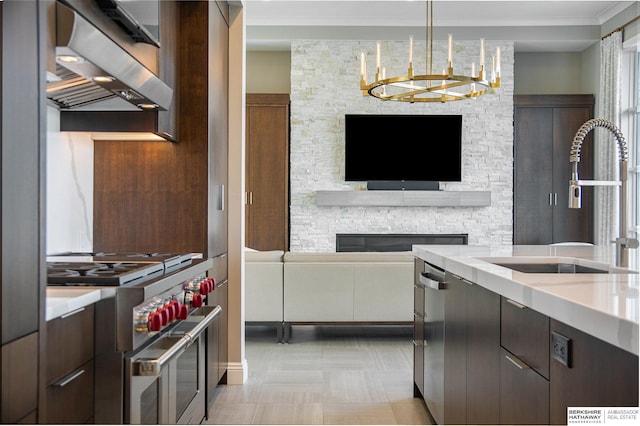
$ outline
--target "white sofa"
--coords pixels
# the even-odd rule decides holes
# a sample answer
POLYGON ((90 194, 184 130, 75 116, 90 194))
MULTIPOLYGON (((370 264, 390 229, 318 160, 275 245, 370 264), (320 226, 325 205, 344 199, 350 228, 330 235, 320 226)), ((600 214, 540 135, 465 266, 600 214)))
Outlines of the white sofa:
POLYGON ((245 250, 245 323, 271 323, 276 326, 278 334, 278 340, 282 340, 283 322, 283 258, 284 252, 280 250, 265 251, 245 250))
POLYGON ((414 258, 412 252, 351 252, 329 253, 256 252, 248 251, 245 258, 245 321, 250 322, 282 323, 286 342, 290 323, 410 323, 413 319, 413 273, 414 258), (282 269, 278 268, 278 256, 282 257, 281 263, 282 269))

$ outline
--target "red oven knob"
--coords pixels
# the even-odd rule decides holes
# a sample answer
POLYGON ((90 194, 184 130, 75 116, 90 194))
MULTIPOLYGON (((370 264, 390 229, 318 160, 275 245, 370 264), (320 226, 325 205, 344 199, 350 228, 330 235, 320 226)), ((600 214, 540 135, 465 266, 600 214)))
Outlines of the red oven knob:
POLYGON ((178 319, 183 320, 187 319, 189 314, 189 308, 187 304, 180 304, 178 314, 178 319))
POLYGON ((164 307, 160 307, 157 312, 158 314, 161 318, 161 322, 163 327, 167 325, 169 322, 169 314, 166 308, 164 307))
POLYGON ((203 304, 203 299, 201 294, 199 293, 195 293, 193 296, 192 302, 192 306, 198 308, 196 307, 201 307, 203 304))
POLYGON ((209 292, 209 283, 207 280, 203 280, 202 282, 201 280, 199 287, 199 291, 201 295, 207 295, 209 292))
POLYGON ((149 331, 156 332, 161 330, 162 328, 162 320, 161 316, 157 313, 150 313, 149 316, 149 322, 148 327, 149 331))
POLYGON ((208 280, 210 287, 210 292, 212 292, 214 291, 216 287, 215 285, 216 283, 214 278, 208 278, 208 280))
POLYGON ((171 308, 173 312, 173 319, 177 319, 179 315, 180 308, 180 304, 178 301, 174 300, 173 299, 170 303, 171 308))
POLYGON ((168 317, 168 321, 169 323, 173 321, 175 318, 175 312, 174 305, 171 303, 167 303, 166 305, 165 303, 164 309, 166 310, 168 317))

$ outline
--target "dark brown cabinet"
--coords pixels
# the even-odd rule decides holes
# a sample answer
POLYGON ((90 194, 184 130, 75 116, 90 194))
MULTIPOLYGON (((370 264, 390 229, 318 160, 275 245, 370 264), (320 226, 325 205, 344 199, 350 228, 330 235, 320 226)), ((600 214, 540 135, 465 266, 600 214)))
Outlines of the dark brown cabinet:
POLYGON ((549 424, 549 318, 539 313, 509 299, 501 297, 501 330, 500 377, 500 424, 549 424))
POLYGON ((500 352, 500 409, 499 424, 549 424, 549 381, 508 351, 501 347, 500 352))
MULTIPOLYGON (((593 242, 593 188, 583 188, 583 205, 581 209, 568 209, 568 185, 571 175, 569 156, 570 149, 575 133, 584 122, 593 117, 594 96, 590 95, 514 95, 514 244, 547 244, 566 241, 593 242)), ((581 179, 593 179, 593 143, 591 133, 585 140, 582 150, 582 157, 579 167, 581 179)))
POLYGON ((551 318, 551 331, 569 339, 569 366, 565 365, 552 358, 550 362, 550 424, 567 424, 567 407, 637 407, 639 402, 638 397, 638 356, 623 350, 551 318))
POLYGON ((289 94, 248 94, 246 108, 246 246, 259 250, 288 250, 289 244, 289 94))
POLYGON ((46 401, 45 412, 43 417, 44 423, 55 424, 69 423, 76 424, 90 422, 94 415, 94 308, 92 304, 86 307, 59 318, 47 322, 46 355, 46 401))
POLYGON ((39 341, 42 337, 40 330, 44 322, 44 257, 45 153, 46 115, 44 78, 46 65, 45 44, 45 32, 37 29, 47 27, 46 12, 49 3, 45 1, 0 1, 0 90, 2 101, 0 109, 0 234, 3 240, 0 249, 0 360, 2 368, 0 379, 0 421, 4 423, 35 423, 38 419, 39 341))
POLYGON ((24 422, 29 423, 28 419, 37 416, 38 394, 38 378, 36 373, 38 369, 38 347, 39 333, 33 333, 2 346, 0 356, 2 367, 1 371, 2 383, 2 396, 0 402, 0 423, 17 423, 24 422))
POLYGON ((500 315, 500 296, 454 274, 446 273, 445 311, 444 402, 444 424, 497 424, 499 420, 499 375, 500 315))

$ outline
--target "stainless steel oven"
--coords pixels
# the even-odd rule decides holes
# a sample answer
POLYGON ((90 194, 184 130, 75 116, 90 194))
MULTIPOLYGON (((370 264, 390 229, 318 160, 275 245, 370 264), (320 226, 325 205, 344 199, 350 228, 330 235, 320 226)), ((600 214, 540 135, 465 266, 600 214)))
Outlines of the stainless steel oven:
POLYGON ((172 329, 134 355, 126 358, 125 369, 127 396, 126 394, 125 415, 131 424, 197 424, 201 422, 205 408, 205 331, 221 312, 220 306, 202 306, 172 329))
POLYGON ((206 368, 205 352, 217 349, 212 347, 206 348, 206 331, 216 320, 222 308, 209 303, 208 295, 216 289, 216 280, 207 276, 213 269, 213 259, 194 259, 189 255, 133 253, 69 253, 48 257, 48 285, 97 286, 106 295, 95 306, 95 361, 94 419, 96 424, 154 424, 199 423, 205 418, 206 368))

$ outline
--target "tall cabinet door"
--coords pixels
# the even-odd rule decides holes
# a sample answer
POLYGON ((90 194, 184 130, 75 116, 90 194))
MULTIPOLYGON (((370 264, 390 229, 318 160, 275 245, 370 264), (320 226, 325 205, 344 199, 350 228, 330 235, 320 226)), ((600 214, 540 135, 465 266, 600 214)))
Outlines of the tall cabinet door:
MULTIPOLYGON (((514 103, 514 244, 546 244, 567 241, 593 242, 593 188, 583 188, 583 207, 579 209, 568 209, 568 187, 571 174, 569 155, 574 135, 583 123, 593 117, 593 107, 594 99, 592 95, 515 95, 514 103)), ((593 179, 592 153, 593 146, 592 136, 590 133, 584 141, 579 168, 581 179, 593 179)))
POLYGON ((289 94, 247 94, 246 131, 246 246, 259 250, 288 250, 289 244, 289 100, 289 94))

